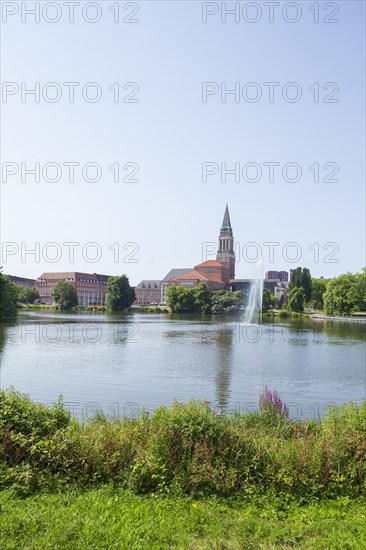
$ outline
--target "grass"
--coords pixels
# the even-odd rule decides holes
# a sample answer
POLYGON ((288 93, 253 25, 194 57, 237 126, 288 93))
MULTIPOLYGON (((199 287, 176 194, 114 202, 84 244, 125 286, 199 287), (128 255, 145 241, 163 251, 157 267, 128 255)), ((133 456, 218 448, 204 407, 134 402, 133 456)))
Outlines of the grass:
POLYGON ((1 549, 105 549, 109 548, 130 549, 223 549, 297 548, 318 549, 361 549, 366 547, 366 510, 365 501, 345 498, 302 506, 294 502, 285 505, 275 501, 273 505, 266 501, 248 503, 227 499, 210 498, 197 500, 187 497, 138 496, 126 491, 103 487, 66 494, 38 495, 23 499, 10 496, 6 492, 0 493, 0 531, 2 535, 1 549))

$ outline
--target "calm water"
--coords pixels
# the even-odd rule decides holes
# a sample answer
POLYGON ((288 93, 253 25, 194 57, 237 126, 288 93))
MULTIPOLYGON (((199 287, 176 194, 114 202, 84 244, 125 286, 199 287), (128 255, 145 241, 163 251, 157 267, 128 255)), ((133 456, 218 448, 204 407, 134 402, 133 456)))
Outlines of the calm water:
POLYGON ((240 319, 226 319, 203 316, 177 316, 141 315, 117 316, 101 314, 57 314, 50 312, 32 312, 18 315, 17 322, 0 324, 0 344, 1 388, 7 388, 11 385, 40 402, 53 402, 60 393, 76 417, 92 416, 98 406, 111 415, 135 414, 143 407, 150 410, 162 404, 170 405, 174 399, 183 402, 191 398, 206 399, 222 410, 243 410, 255 408, 264 382, 272 389, 276 389, 289 405, 292 417, 316 417, 323 414, 327 403, 360 402, 366 395, 365 341, 366 324, 319 322, 306 320, 273 323, 247 327, 240 323, 240 319))

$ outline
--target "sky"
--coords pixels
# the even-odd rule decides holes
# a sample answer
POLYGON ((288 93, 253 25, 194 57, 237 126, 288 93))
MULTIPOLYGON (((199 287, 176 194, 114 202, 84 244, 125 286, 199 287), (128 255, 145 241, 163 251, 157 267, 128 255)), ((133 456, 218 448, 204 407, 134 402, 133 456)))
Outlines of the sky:
POLYGON ((299 266, 309 267, 313 276, 330 277, 365 266, 365 131, 364 122, 365 2, 238 2, 239 13, 225 14, 236 2, 152 1, 136 2, 73 2, 74 22, 70 22, 70 2, 39 2, 39 22, 27 11, 37 9, 37 2, 2 2, 1 47, 1 216, 2 264, 4 273, 35 278, 45 271, 82 271, 116 275, 126 273, 133 285, 144 279, 162 279, 172 267, 190 267, 213 257, 226 203, 228 202, 237 251, 236 277, 251 277, 256 260, 262 256, 264 270, 289 270, 299 266), (39 181, 29 172, 39 163, 39 181), (39 86, 39 96, 25 93, 39 86))

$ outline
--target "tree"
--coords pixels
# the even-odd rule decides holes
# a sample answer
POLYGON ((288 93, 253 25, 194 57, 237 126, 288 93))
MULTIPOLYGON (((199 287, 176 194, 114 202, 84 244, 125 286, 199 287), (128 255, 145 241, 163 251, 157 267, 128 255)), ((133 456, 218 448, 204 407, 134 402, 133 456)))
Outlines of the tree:
POLYGON ((301 287, 301 279, 302 269, 301 267, 297 267, 291 274, 289 288, 290 292, 293 288, 297 288, 301 287))
POLYGON ((7 276, 0 272, 0 318, 5 318, 9 316, 13 316, 16 312, 18 293, 17 285, 10 282, 7 276))
POLYGON ((354 274, 353 282, 349 291, 349 299, 352 305, 352 312, 362 312, 366 311, 366 268, 363 268, 362 272, 354 274))
POLYGON ((300 282, 300 286, 304 289, 305 295, 305 302, 309 302, 311 298, 312 285, 312 281, 310 271, 308 268, 303 268, 301 275, 300 282))
POLYGON ((312 278, 311 303, 313 308, 319 310, 323 310, 324 304, 323 296, 326 290, 327 280, 323 278, 312 278))
POLYGON ((78 305, 78 300, 76 291, 72 283, 65 281, 59 281, 55 286, 52 293, 52 297, 61 310, 66 311, 78 305))
POLYGON ((107 308, 112 311, 116 311, 123 310, 130 308, 136 298, 134 289, 130 285, 128 277, 125 275, 118 276, 112 277, 108 280, 107 288, 106 303, 107 308))
POLYGON ((194 301, 194 307, 195 311, 202 313, 210 313, 212 304, 212 292, 209 291, 205 283, 201 283, 193 289, 194 301))
POLYGON ((243 305, 244 295, 242 291, 236 291, 232 292, 228 291, 223 290, 212 293, 212 313, 217 314, 225 314, 238 312, 243 305))
POLYGON ((364 268, 361 273, 357 274, 347 273, 332 279, 328 282, 324 296, 324 310, 327 315, 349 315, 353 312, 358 311, 366 311, 366 271, 364 268))
POLYGON ((195 301, 196 297, 194 293, 195 289, 189 289, 185 287, 179 286, 169 286, 167 290, 167 304, 173 313, 195 312, 195 301))
POLYGON ((263 289, 262 311, 264 313, 268 312, 271 309, 277 305, 277 301, 273 293, 272 293, 266 288, 263 289))
POLYGON ((290 291, 296 288, 303 288, 305 295, 305 300, 306 302, 310 301, 311 297, 311 293, 312 281, 310 271, 308 268, 304 268, 298 267, 292 272, 291 279, 289 286, 290 291))
POLYGON ((288 306, 291 311, 296 312, 303 312, 304 308, 305 296, 305 292, 303 288, 299 287, 294 287, 289 293, 288 306))
POLYGON ((18 301, 22 303, 30 304, 34 304, 35 300, 39 299, 40 297, 38 291, 33 287, 19 287, 18 296, 18 301))

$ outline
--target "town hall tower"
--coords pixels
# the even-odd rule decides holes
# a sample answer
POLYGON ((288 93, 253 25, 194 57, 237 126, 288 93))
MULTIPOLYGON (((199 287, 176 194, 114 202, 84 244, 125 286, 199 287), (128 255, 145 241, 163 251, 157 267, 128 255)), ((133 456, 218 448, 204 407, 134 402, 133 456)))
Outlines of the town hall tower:
POLYGON ((225 264, 229 268, 230 274, 230 279, 235 279, 235 261, 234 240, 233 233, 231 225, 229 211, 227 203, 222 224, 219 237, 219 246, 216 260, 225 264))

